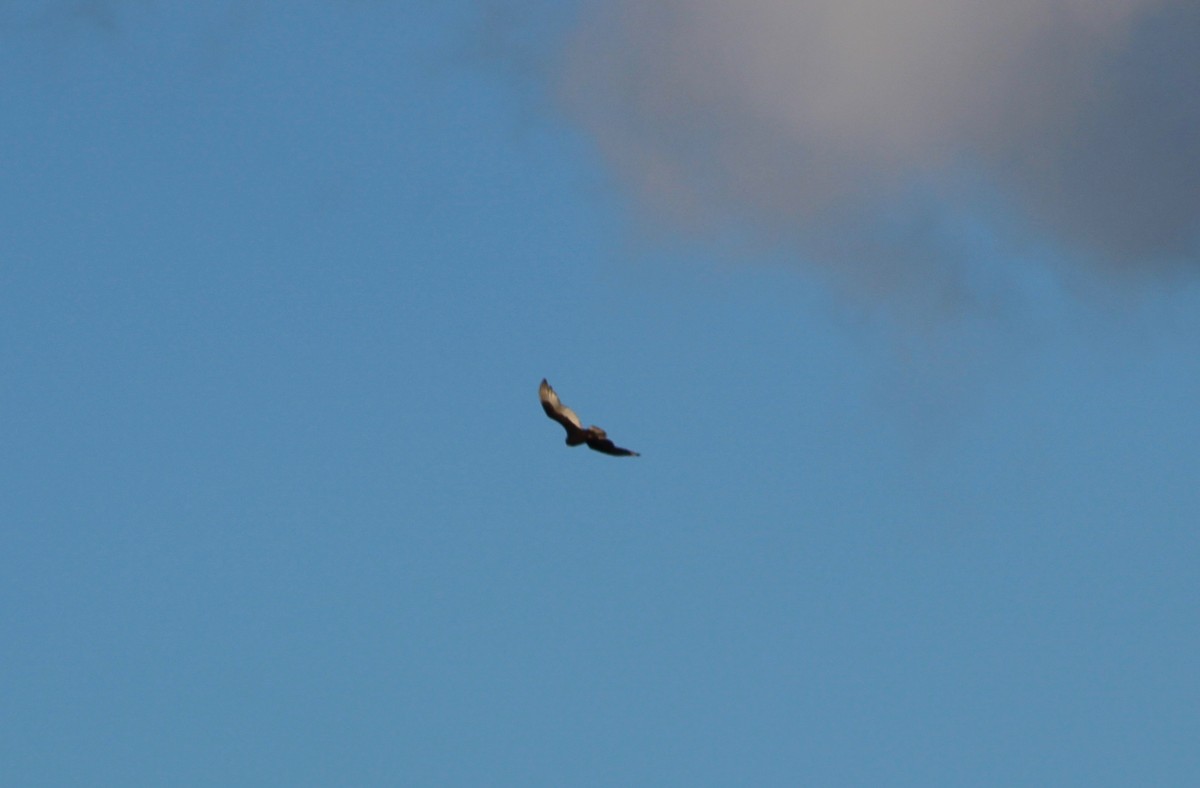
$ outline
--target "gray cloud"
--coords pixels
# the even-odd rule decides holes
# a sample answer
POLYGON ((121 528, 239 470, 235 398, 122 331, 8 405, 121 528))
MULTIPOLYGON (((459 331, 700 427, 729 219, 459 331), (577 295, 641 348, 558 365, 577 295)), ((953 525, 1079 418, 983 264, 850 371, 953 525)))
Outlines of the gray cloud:
POLYGON ((616 0, 587 7, 567 48, 559 92, 570 115, 586 129, 640 203, 686 227, 726 226, 787 248, 856 286, 880 290, 969 289, 985 235, 1007 255, 1049 244, 1097 269, 1135 271, 1196 266, 1200 203, 1200 6, 1190 0, 819 0, 616 0))
MULTIPOLYGON (((503 63, 524 82, 554 73, 562 106, 586 130, 647 214, 697 232, 722 232, 814 264, 856 291, 882 295, 898 292, 956 304, 962 295, 1005 288, 1012 268, 999 261, 1041 255, 1047 245, 1085 264, 1081 270, 1135 273, 1200 269, 1200 3, 1188 0, 585 0, 558 64, 547 61, 543 41, 558 36, 569 9, 546 0, 479 0, 469 59, 503 63)), ((0 0, 0 32, 37 31, 44 35, 93 31, 121 39, 133 12, 175 13, 158 0, 0 0)), ((192 44, 215 51, 248 17, 267 18, 279 6, 255 0, 225 0, 213 4, 192 44)), ((373 6, 366 0, 326 0, 349 8, 373 6)))

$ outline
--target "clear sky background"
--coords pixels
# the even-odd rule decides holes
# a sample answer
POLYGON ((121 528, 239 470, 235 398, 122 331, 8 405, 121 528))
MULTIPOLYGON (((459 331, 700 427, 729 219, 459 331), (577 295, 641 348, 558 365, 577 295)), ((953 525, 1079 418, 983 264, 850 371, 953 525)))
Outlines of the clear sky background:
POLYGON ((1197 274, 1200 15, 1191 2, 1011 3, 1003 13, 960 1, 749 3, 484 4, 460 2, 8 0, 0 6, 0 781, 7 785, 1188 785, 1200 775, 1200 293, 1197 274), (543 375, 581 416, 644 456, 622 460, 568 447, 536 402, 543 375))

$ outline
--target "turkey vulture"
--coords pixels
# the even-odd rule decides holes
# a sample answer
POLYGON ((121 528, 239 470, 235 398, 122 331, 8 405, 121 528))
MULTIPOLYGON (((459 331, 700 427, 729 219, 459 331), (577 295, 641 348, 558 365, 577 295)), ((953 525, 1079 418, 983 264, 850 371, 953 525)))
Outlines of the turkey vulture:
POLYGON ((567 433, 566 442, 567 446, 577 446, 585 443, 591 449, 614 456, 640 456, 638 452, 618 447, 608 438, 604 430, 594 425, 584 429, 577 415, 570 409, 561 403, 557 395, 546 379, 542 379, 539 389, 539 396, 545 413, 564 427, 567 433))

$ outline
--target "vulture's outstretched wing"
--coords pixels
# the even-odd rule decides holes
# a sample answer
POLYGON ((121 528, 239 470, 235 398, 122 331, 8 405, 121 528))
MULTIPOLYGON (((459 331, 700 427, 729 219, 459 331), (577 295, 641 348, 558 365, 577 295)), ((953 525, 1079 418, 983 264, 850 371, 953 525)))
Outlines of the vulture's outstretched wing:
POLYGON ((543 409, 548 416, 562 425, 567 433, 566 443, 571 446, 575 446, 586 443, 593 450, 615 456, 641 456, 636 452, 616 446, 607 436, 603 429, 593 426, 584 429, 578 417, 573 411, 562 404, 554 390, 544 378, 539 386, 539 396, 543 409))
POLYGON ((640 456, 638 452, 616 446, 611 440, 607 438, 605 431, 593 426, 588 431, 586 442, 589 448, 604 453, 615 456, 640 456))
POLYGON ((562 404, 557 395, 546 379, 542 379, 539 389, 539 397, 543 408, 547 416, 561 424, 567 432, 567 442, 571 445, 578 445, 584 443, 586 439, 586 435, 578 416, 569 408, 562 404))

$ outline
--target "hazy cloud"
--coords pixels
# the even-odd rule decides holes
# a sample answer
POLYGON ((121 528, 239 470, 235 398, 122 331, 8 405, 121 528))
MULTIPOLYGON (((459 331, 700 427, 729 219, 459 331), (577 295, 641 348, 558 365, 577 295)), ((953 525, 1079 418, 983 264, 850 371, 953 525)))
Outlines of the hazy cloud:
MULTIPOLYGON (((1048 245, 1100 271, 1200 270, 1200 2, 1183 0, 585 0, 563 48, 564 62, 549 65, 544 42, 559 39, 571 8, 544 0, 478 0, 469 60, 501 61, 531 84, 549 71, 568 115, 587 131, 646 213, 704 233, 715 227, 823 267, 840 281, 867 293, 921 292, 939 300, 1005 286, 1006 263, 1048 245)), ((82 30, 121 39, 136 11, 183 38, 189 47, 216 51, 248 18, 267 19, 287 4, 247 0, 213 0, 178 24, 179 8, 156 0, 0 0, 0 33, 30 30, 71 43, 82 30)), ((388 6, 392 0, 322 0, 345 8, 388 6)))
POLYGON ((588 5, 568 46, 560 90, 569 114, 590 133, 624 182, 656 213, 694 227, 725 225, 786 246, 858 285, 884 289, 937 286, 957 289, 977 261, 982 236, 1012 251, 1033 240, 1052 244, 1098 267, 1151 271, 1174 263, 1195 267, 1200 205, 1200 6, 1191 0, 614 0, 588 5))

